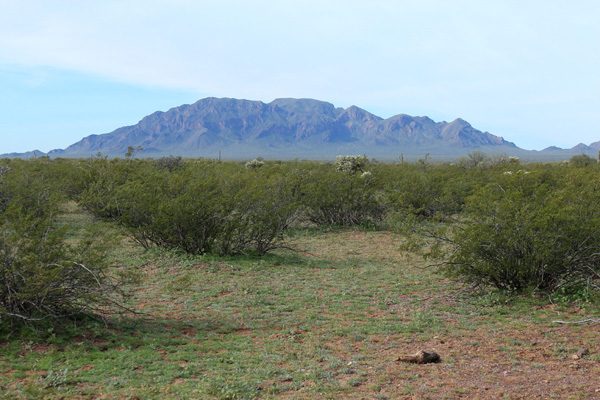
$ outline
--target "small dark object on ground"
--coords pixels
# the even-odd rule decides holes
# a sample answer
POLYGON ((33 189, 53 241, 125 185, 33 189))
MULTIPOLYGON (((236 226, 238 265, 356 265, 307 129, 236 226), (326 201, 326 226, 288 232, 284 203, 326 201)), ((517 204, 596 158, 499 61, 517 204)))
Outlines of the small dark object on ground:
POLYGON ((586 348, 584 349, 579 349, 576 353, 572 355, 572 358, 576 360, 579 359, 583 358, 584 356, 589 354, 589 350, 586 348))
POLYGON ((400 356, 396 361, 406 362, 413 363, 421 364, 432 363, 437 363, 441 362, 441 356, 436 352, 431 350, 423 351, 425 350, 420 350, 413 355, 407 356, 400 356))

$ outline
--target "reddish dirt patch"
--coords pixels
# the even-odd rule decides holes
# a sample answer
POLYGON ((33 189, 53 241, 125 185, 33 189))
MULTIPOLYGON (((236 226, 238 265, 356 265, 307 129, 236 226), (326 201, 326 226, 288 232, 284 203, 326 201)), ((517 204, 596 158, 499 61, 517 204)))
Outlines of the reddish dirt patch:
MULTIPOLYGON (((437 314, 443 321, 440 333, 428 339, 416 334, 408 341, 404 335, 370 336, 367 341, 350 343, 346 337, 325 345, 338 358, 350 362, 357 354, 363 357, 362 361, 352 364, 353 374, 343 373, 335 376, 340 385, 348 388, 339 398, 356 399, 378 398, 387 399, 552 399, 600 399, 600 346, 597 340, 598 325, 576 327, 552 323, 552 319, 586 319, 585 313, 577 308, 563 310, 559 316, 559 307, 549 304, 533 308, 548 315, 547 323, 537 324, 529 320, 527 316, 506 316, 502 322, 494 322, 494 315, 471 316, 468 322, 460 322, 452 311, 437 314), (437 351, 442 357, 442 363, 421 365, 396 362, 397 357, 428 349, 437 351), (590 353, 577 360, 572 357, 579 349, 588 349, 590 353)), ((307 256, 343 260, 351 257, 382 262, 406 262, 417 258, 400 250, 401 239, 396 235, 384 232, 344 232, 325 235, 320 242, 307 249, 307 256)), ((420 299, 419 306, 454 310, 459 304, 455 295, 459 287, 456 282, 438 277, 434 282, 441 292, 434 295, 417 289, 409 295, 396 296, 386 310, 364 312, 373 321, 385 316, 390 310, 398 311, 399 321, 408 321, 409 300, 420 299)), ((300 396, 298 392, 283 393, 280 398, 322 398, 309 391, 300 396)), ((316 383, 307 380, 302 386, 308 389, 316 383)))

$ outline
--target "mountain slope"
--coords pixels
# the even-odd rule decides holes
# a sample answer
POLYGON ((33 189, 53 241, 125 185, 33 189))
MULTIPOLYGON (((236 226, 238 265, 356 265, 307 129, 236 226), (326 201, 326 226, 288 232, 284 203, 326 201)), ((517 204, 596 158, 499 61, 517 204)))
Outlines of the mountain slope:
POLYGON ((189 156, 212 156, 219 150, 231 155, 243 157, 244 153, 282 158, 311 155, 320 156, 341 154, 342 151, 363 153, 382 154, 416 153, 423 155, 425 151, 443 151, 449 154, 464 153, 465 149, 498 148, 501 152, 505 149, 518 149, 514 144, 489 133, 479 131, 460 118, 450 122, 436 122, 427 117, 414 117, 402 114, 384 120, 358 107, 338 108, 327 102, 309 99, 277 99, 268 104, 258 101, 242 100, 227 98, 206 98, 190 105, 183 105, 164 112, 156 112, 143 118, 138 124, 119 128, 110 133, 89 136, 63 150, 53 150, 47 154, 54 157, 77 157, 93 155, 99 152, 112 156, 123 156, 129 146, 142 146, 145 156, 154 156, 171 154, 189 156))

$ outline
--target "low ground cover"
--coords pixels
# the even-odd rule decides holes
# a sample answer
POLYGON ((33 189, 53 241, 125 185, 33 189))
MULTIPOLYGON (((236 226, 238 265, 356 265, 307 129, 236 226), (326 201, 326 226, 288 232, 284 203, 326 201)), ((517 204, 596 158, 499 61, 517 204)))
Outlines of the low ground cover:
POLYGON ((294 232, 288 245, 296 250, 279 249, 261 257, 238 256, 234 257, 191 256, 165 250, 143 250, 125 238, 112 254, 121 268, 137 269, 141 283, 133 287, 128 306, 142 313, 138 315, 109 316, 106 320, 83 320, 73 324, 3 333, 0 337, 0 397, 22 399, 136 399, 161 398, 170 399, 338 399, 343 398, 410 399, 501 398, 520 399, 543 398, 582 399, 600 396, 600 386, 595 378, 600 374, 600 346, 597 341, 598 325, 558 324, 556 320, 573 322, 600 315, 597 304, 584 298, 557 294, 550 298, 532 295, 508 296, 494 290, 476 295, 431 269, 421 257, 399 250, 408 237, 384 231, 302 229, 294 232), (420 349, 433 349, 443 357, 440 364, 416 365, 396 362, 397 358, 420 349), (590 353, 576 360, 571 357, 580 349, 588 349, 590 353))

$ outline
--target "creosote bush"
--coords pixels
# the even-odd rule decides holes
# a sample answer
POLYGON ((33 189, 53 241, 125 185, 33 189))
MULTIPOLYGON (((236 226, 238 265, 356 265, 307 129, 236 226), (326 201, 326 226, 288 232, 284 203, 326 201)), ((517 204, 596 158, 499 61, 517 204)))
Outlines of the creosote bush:
POLYGON ((162 157, 154 161, 153 165, 158 168, 165 169, 171 172, 175 170, 185 168, 185 162, 181 156, 175 156, 171 155, 166 157, 162 157))
POLYGON ((100 159, 91 165, 80 197, 82 205, 99 217, 119 222, 138 243, 147 248, 154 246, 180 249, 188 253, 197 254, 211 253, 225 255, 252 252, 263 254, 281 245, 284 231, 296 217, 297 212, 296 195, 298 191, 292 179, 281 173, 273 174, 271 170, 282 169, 281 164, 248 173, 235 163, 193 162, 184 169, 170 171, 162 169, 150 168, 142 161, 125 165, 121 162, 100 159), (102 184, 106 177, 112 176, 114 186, 102 184))
MULTIPOLYGON (((339 156, 335 164, 311 162, 264 162, 260 157, 248 163, 182 159, 173 156, 155 160, 135 158, 131 147, 125 160, 99 156, 81 160, 41 159, 32 161, 0 160, 0 257, 1 267, 0 316, 17 315, 30 319, 97 310, 109 304, 116 287, 108 277, 103 259, 105 242, 88 236, 68 245, 65 230, 56 221, 67 197, 98 218, 119 226, 143 248, 158 247, 181 250, 191 254, 263 254, 286 245, 285 234, 291 226, 346 227, 382 227, 388 229, 413 229, 424 234, 430 256, 439 256, 445 273, 479 285, 490 285, 514 291, 533 290, 555 291, 570 287, 598 288, 600 243, 600 181, 598 164, 581 157, 564 164, 522 164, 518 159, 474 152, 457 164, 432 163, 426 159, 416 163, 387 164, 371 162, 364 156, 339 156)), ((421 244, 416 238, 413 248, 421 244)))
POLYGON ((417 218, 418 221, 443 218, 448 215, 454 215, 462 212, 466 198, 471 195, 476 187, 488 179, 490 171, 477 168, 464 170, 461 166, 452 165, 411 164, 404 163, 393 165, 382 165, 377 168, 382 176, 381 181, 382 189, 385 194, 385 203, 389 222, 393 225, 400 223, 407 218, 417 218))
POLYGON ((586 167, 590 165, 593 165, 597 163, 597 161, 591 157, 585 154, 581 154, 577 155, 573 155, 569 161, 569 165, 576 167, 586 167))
POLYGON ((511 291, 540 290, 552 292, 562 288, 583 285, 589 289, 599 289, 600 257, 600 181, 597 173, 589 174, 576 171, 561 176, 554 168, 544 167, 525 173, 503 174, 496 177, 495 181, 480 188, 467 200, 465 214, 462 221, 457 221, 452 225, 453 234, 448 235, 438 231, 432 235, 439 239, 438 255, 443 259, 442 269, 450 275, 460 277, 475 284, 492 285, 498 288, 511 291))
POLYGON ((103 311, 117 302, 118 284, 107 275, 106 253, 109 243, 98 230, 90 231, 75 243, 68 244, 66 238, 68 226, 58 226, 57 221, 64 198, 62 194, 46 175, 40 172, 38 162, 11 162, 11 170, 3 169, 0 191, 5 202, 0 210, 0 321, 37 321, 49 318, 71 317, 79 314, 103 311))
POLYGON ((327 227, 358 226, 371 226, 378 225, 383 219, 385 215, 385 209, 381 192, 378 187, 378 183, 376 175, 372 173, 364 173, 360 175, 353 173, 341 173, 336 167, 336 170, 326 169, 310 170, 304 178, 302 204, 306 207, 305 214, 307 219, 314 224, 327 227))

